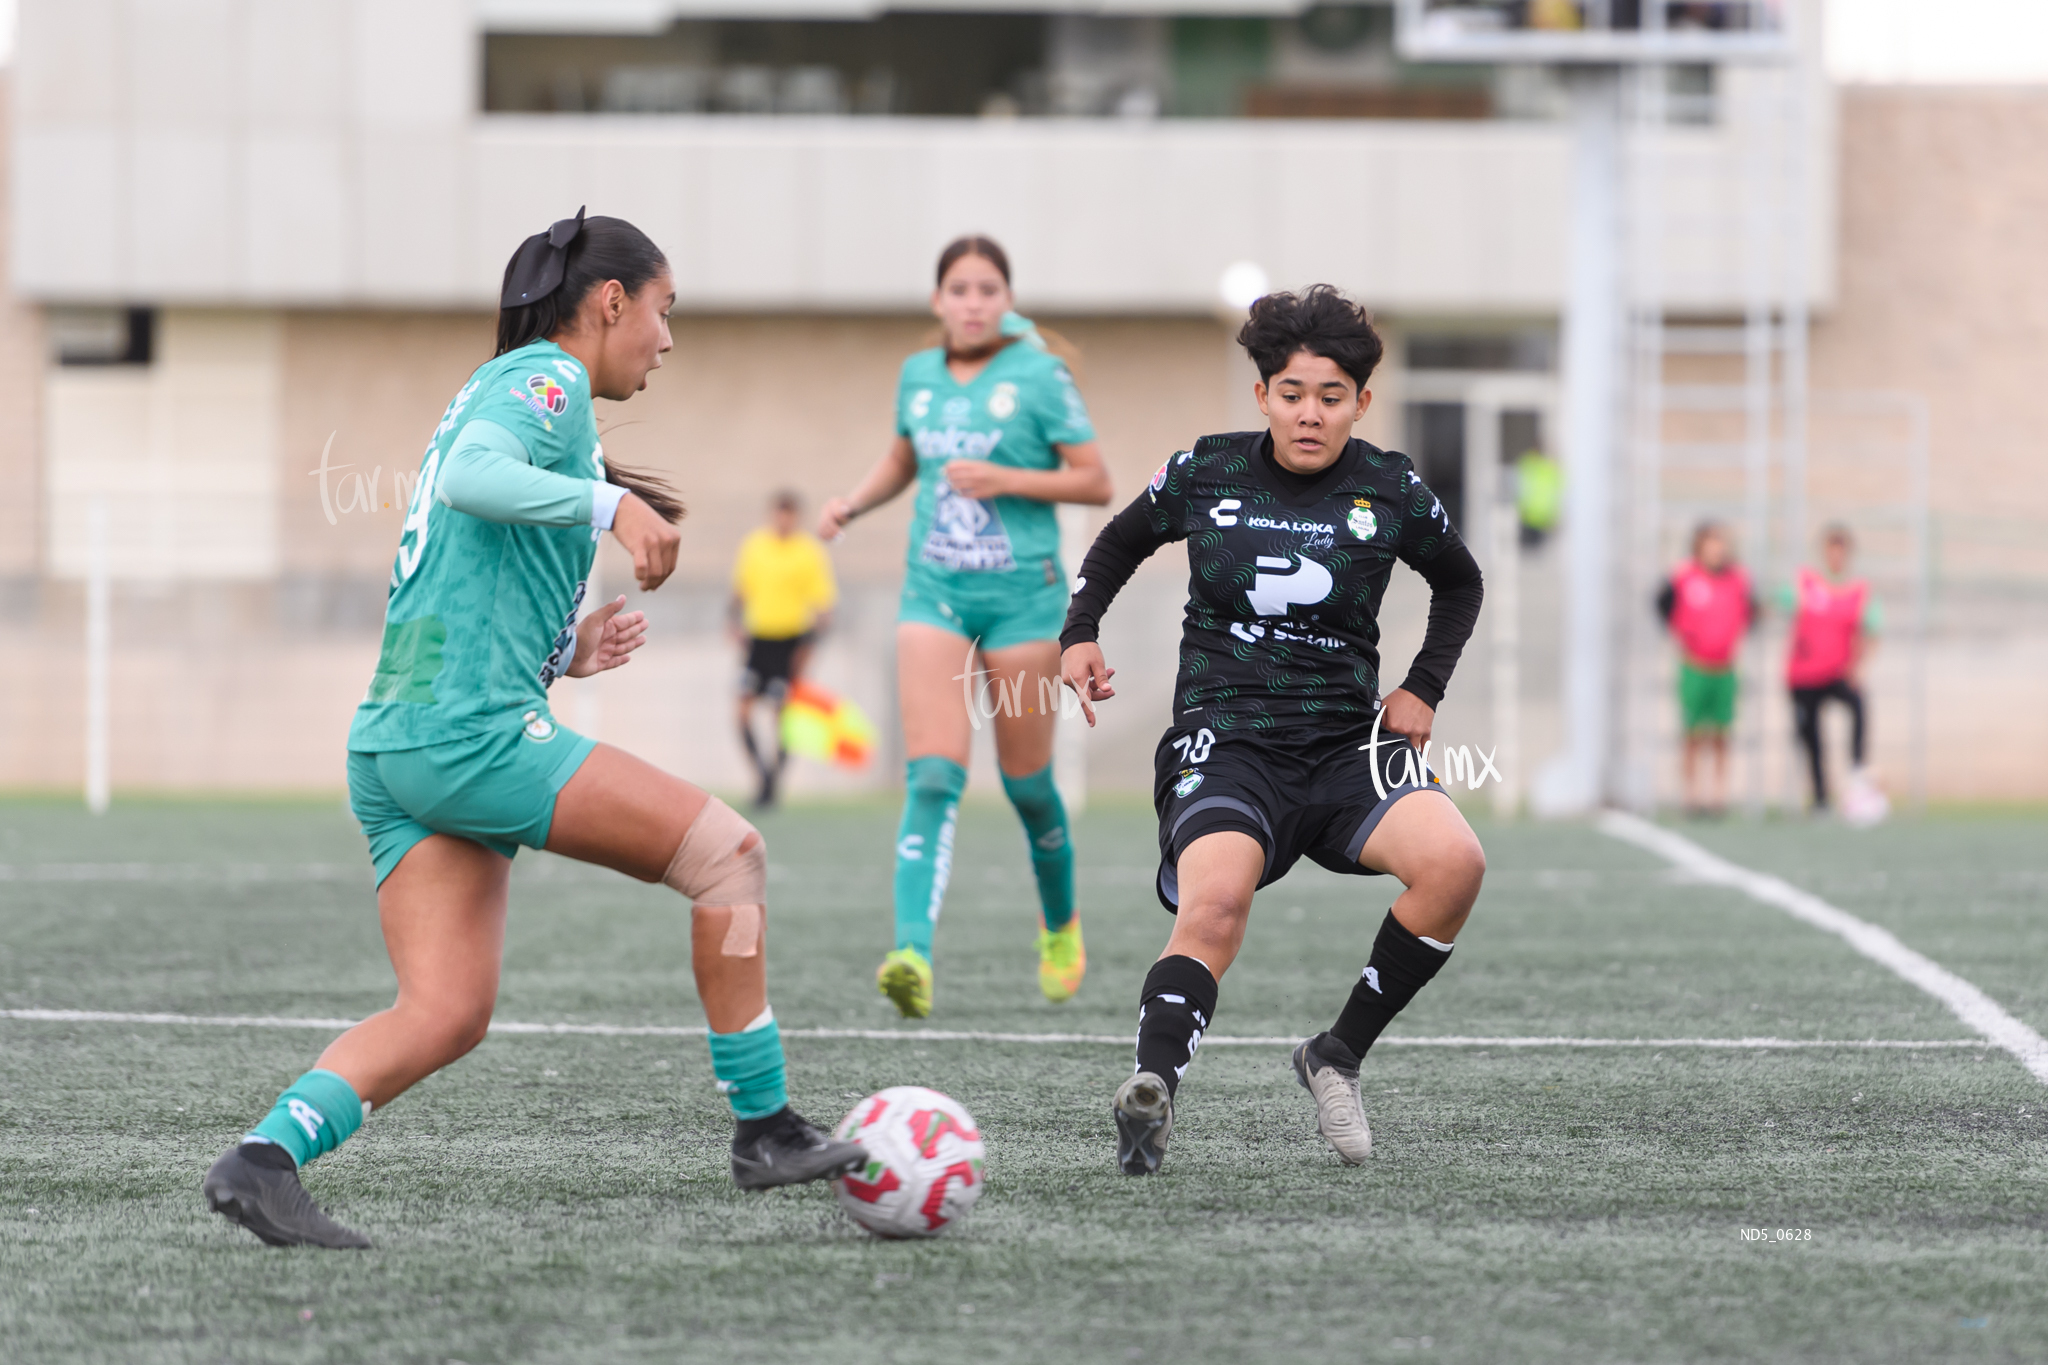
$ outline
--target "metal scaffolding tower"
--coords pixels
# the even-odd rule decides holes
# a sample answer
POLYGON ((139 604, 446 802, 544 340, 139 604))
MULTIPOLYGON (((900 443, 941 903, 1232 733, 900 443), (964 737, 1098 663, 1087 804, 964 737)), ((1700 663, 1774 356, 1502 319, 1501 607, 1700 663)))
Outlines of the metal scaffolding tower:
MULTIPOLYGON (((1804 421, 1804 138, 1797 45, 1776 0, 1715 0, 1710 23, 1692 22, 1701 6, 1590 0, 1572 8, 1572 25, 1534 27, 1536 7, 1399 0, 1399 48, 1408 61, 1531 63, 1559 69, 1569 92, 1573 141, 1569 259, 1563 347, 1566 460, 1564 617, 1561 686, 1564 744, 1531 789, 1537 811, 1565 815, 1607 803, 1650 804, 1655 709, 1647 694, 1662 674, 1656 633, 1643 619, 1663 555, 1666 523, 1692 510, 1671 497, 1668 474, 1680 462, 1724 460, 1724 447, 1736 451, 1741 473, 1740 516, 1753 548, 1767 544, 1774 491, 1792 486, 1776 471, 1804 439, 1784 435, 1804 421), (1668 301, 1683 294, 1668 256, 1685 217, 1673 208, 1671 120, 1694 115, 1671 92, 1671 72, 1709 70, 1711 98, 1732 70, 1742 125, 1744 319, 1741 327, 1673 325, 1668 301), (1670 424, 1691 402, 1718 413, 1728 384, 1679 385, 1669 379, 1673 354, 1716 354, 1717 346, 1740 358, 1744 371, 1734 390, 1747 427, 1738 441, 1675 441, 1670 424), (1780 90, 1775 109, 1759 91, 1780 90)), ((1784 519, 1802 537, 1803 514, 1784 519)))

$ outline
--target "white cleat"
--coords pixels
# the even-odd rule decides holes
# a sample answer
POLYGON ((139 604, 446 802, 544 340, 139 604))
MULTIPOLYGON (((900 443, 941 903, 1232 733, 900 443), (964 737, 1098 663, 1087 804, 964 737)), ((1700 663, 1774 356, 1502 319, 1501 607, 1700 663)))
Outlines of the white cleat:
POLYGON ((1124 1174, 1136 1176, 1157 1174, 1173 1128, 1172 1100, 1167 1085, 1158 1074, 1142 1070, 1124 1081, 1116 1091, 1113 1101, 1113 1113, 1118 1133, 1118 1166, 1124 1174))
POLYGON ((1317 1128, 1332 1150, 1348 1165, 1362 1165, 1371 1154, 1371 1134, 1362 1105, 1357 1061, 1343 1044, 1326 1032, 1303 1041, 1293 1050, 1292 1065, 1298 1080, 1317 1102, 1317 1128))

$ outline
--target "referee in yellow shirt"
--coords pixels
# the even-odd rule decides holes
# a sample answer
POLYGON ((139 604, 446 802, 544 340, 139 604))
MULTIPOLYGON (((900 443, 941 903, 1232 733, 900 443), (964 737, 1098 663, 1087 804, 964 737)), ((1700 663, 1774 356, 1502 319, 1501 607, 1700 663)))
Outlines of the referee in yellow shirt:
POLYGON ((734 566, 730 622, 734 639, 746 649, 736 720, 742 743, 759 779, 758 807, 773 807, 786 754, 781 743, 780 714, 790 686, 800 677, 817 634, 829 625, 830 612, 836 601, 836 586, 828 556, 819 541, 799 528, 800 498, 787 489, 773 495, 769 523, 752 531, 741 544, 734 566), (774 705, 776 721, 772 760, 766 759, 753 731, 753 708, 764 697, 774 705))

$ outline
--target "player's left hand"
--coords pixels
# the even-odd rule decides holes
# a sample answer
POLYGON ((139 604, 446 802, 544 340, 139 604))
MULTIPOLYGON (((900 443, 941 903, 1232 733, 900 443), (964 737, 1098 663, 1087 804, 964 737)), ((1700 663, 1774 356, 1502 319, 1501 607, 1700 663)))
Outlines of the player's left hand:
POLYGON ((1091 641, 1078 641, 1063 652, 1061 663, 1062 682, 1077 693, 1087 723, 1091 728, 1097 723, 1093 703, 1113 698, 1116 694, 1110 682, 1117 671, 1107 666, 1098 643, 1091 641))
POLYGON ((998 496, 1008 491, 1008 468, 990 462, 960 459, 948 462, 943 469, 946 478, 955 491, 965 496, 982 499, 998 496))
POLYGON ((567 672, 567 676, 581 678, 622 666, 630 661, 630 655, 645 642, 647 624, 644 612, 621 613, 627 599, 622 595, 589 613, 577 626, 577 645, 575 658, 567 672))
POLYGON ((1406 690, 1398 688, 1385 697, 1382 724, 1383 730, 1401 734, 1419 751, 1429 742, 1433 727, 1434 709, 1406 690))

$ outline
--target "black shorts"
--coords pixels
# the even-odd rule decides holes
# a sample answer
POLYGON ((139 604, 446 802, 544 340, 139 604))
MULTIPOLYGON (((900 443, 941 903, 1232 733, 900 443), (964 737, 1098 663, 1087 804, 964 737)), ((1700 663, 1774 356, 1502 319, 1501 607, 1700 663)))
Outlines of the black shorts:
POLYGON ((779 697, 786 692, 793 678, 796 655, 811 641, 811 634, 779 639, 749 637, 746 661, 741 682, 741 694, 747 697, 767 695, 779 697))
POLYGON ((1358 863, 1360 851, 1386 812, 1403 796, 1443 786, 1404 738, 1381 731, 1377 748, 1377 782, 1369 723, 1354 730, 1292 736, 1234 732, 1217 734, 1197 724, 1169 728, 1155 752, 1155 805, 1159 818, 1160 865, 1154 888, 1169 912, 1178 909, 1177 859, 1197 837, 1234 829, 1259 840, 1266 858, 1260 889, 1281 879, 1303 855, 1335 873, 1379 875, 1358 863))

